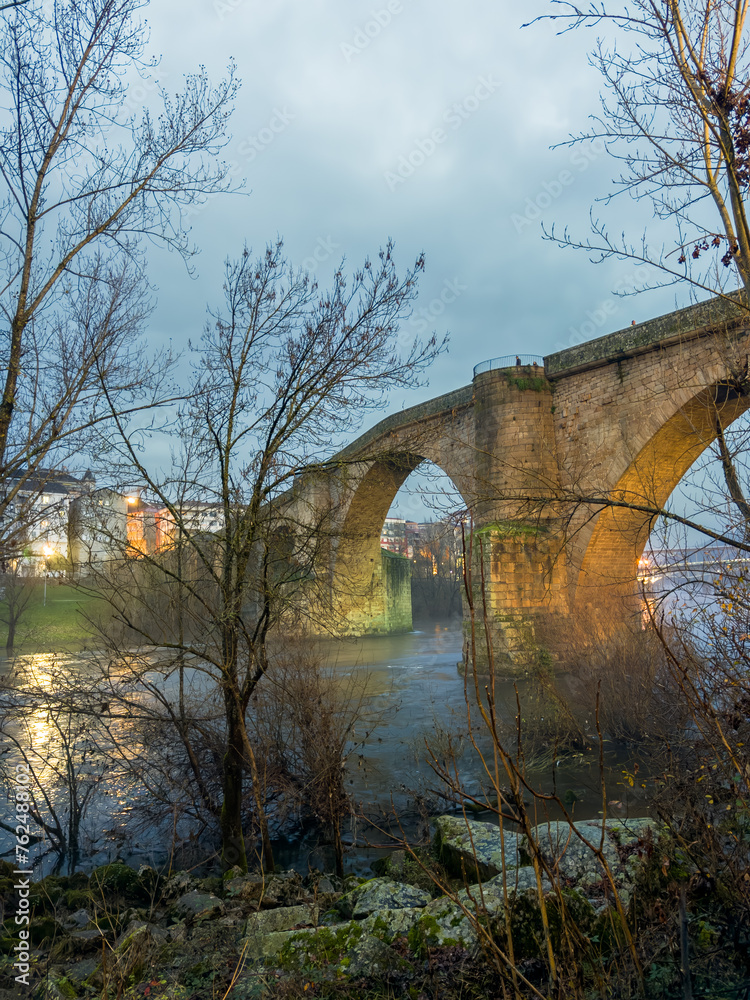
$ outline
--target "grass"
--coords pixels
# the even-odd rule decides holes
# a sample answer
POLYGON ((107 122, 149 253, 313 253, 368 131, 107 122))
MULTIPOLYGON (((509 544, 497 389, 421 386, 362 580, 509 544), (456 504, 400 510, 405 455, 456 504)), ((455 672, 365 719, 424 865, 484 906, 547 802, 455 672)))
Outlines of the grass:
MULTIPOLYGON (((108 607, 105 601, 90 592, 57 580, 48 580, 46 590, 46 605, 44 598, 44 581, 30 582, 31 595, 17 626, 14 654, 24 654, 55 651, 76 652, 97 640, 89 620, 107 615, 108 607)), ((0 601, 0 652, 4 649, 7 637, 7 606, 4 601, 0 601)))

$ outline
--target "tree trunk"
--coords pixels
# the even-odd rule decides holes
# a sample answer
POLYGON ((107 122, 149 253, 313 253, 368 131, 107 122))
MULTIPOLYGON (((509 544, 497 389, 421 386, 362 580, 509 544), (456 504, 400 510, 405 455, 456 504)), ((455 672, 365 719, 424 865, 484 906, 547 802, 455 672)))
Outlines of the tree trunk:
POLYGON ((225 692, 225 700, 227 724, 227 746, 223 761, 223 801, 220 818, 221 836, 221 867, 225 872, 237 864, 243 871, 247 871, 247 861, 242 826, 243 759, 242 723, 235 700, 230 692, 225 692))
POLYGON ((15 638, 15 619, 9 608, 8 632, 7 635, 5 650, 6 657, 10 658, 13 654, 15 638))

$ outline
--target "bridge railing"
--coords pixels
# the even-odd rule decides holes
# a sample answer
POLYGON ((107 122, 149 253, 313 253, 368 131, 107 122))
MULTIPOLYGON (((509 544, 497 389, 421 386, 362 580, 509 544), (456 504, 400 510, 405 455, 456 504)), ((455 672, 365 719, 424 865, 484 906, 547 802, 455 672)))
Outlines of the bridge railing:
POLYGON ((521 354, 519 355, 512 355, 491 359, 483 362, 474 367, 473 372, 474 377, 482 373, 494 370, 519 366, 524 367, 528 366, 533 367, 535 362, 543 370, 544 357, 537 355, 521 354))

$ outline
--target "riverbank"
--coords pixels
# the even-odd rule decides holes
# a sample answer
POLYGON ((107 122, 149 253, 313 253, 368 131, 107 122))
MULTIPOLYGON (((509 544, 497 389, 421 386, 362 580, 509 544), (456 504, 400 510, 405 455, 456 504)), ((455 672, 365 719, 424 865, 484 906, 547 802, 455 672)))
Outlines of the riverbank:
POLYGON ((616 952, 624 945, 617 933, 618 907, 633 909, 637 884, 657 845, 656 826, 651 820, 608 822, 599 857, 581 848, 577 835, 602 837, 601 823, 577 824, 570 849, 571 828, 553 823, 536 829, 545 861, 558 872, 560 883, 554 887, 545 875, 538 882, 525 838, 493 825, 447 815, 437 819, 433 849, 415 854, 400 850, 378 863, 375 878, 288 872, 265 875, 230 871, 223 877, 196 878, 184 872, 164 877, 148 866, 137 872, 118 861, 94 870, 90 876, 48 877, 29 889, 27 936, 20 938, 11 914, 19 910, 17 879, 10 865, 2 864, 0 887, 6 920, 0 944, 0 1000, 29 996, 37 1000, 75 1000, 106 996, 130 1000, 206 1000, 217 997, 360 997, 483 998, 501 994, 497 961, 512 937, 515 969, 522 983, 545 990, 540 977, 543 942, 539 889, 552 920, 556 948, 561 945, 561 899, 578 932, 616 952))
MULTIPOLYGON (((18 617, 13 655, 32 655, 38 653, 59 653, 72 654, 97 645, 97 631, 93 623, 107 618, 111 613, 107 602, 92 592, 55 579, 48 579, 46 585, 43 580, 18 580, 16 586, 23 589, 23 593, 15 595, 14 600, 26 602, 18 617)), ((0 651, 5 649, 8 632, 8 602, 5 596, 0 602, 0 651)))

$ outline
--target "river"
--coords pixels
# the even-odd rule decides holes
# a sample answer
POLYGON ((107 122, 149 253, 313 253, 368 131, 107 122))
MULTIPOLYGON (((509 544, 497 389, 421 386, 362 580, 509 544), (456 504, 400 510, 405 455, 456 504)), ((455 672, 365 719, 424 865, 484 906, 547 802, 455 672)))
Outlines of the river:
MULTIPOLYGON (((428 815, 459 808, 429 763, 430 754, 459 775, 463 787, 476 798, 493 797, 492 785, 482 767, 478 749, 492 762, 492 741, 481 722, 470 686, 471 726, 468 717, 463 674, 458 668, 462 645, 461 623, 454 621, 447 624, 423 623, 409 634, 330 642, 325 649, 335 676, 344 684, 353 674, 367 680, 364 713, 355 738, 358 745, 347 762, 346 786, 356 806, 345 834, 348 844, 347 869, 366 873, 373 858, 383 853, 390 842, 383 829, 398 830, 399 821, 411 840, 423 840, 428 834, 428 815)), ((112 769, 96 782, 92 764, 83 777, 94 786, 86 820, 81 867, 89 868, 118 856, 136 866, 145 863, 163 865, 168 859, 169 830, 133 825, 148 792, 112 769)), ((602 800, 597 748, 555 756, 552 745, 538 740, 529 746, 526 763, 529 781, 557 792, 579 819, 600 815, 602 800)), ((39 754, 39 783, 64 812, 64 787, 55 774, 61 763, 59 734, 48 713, 41 709, 32 716, 30 730, 39 754)), ((622 748, 607 746, 608 811, 618 815, 643 815, 644 799, 622 776, 630 767, 629 755, 622 748)), ((276 841, 277 860, 286 868, 331 867, 331 854, 310 834, 301 838, 276 841)), ((513 746, 517 687, 523 705, 532 694, 528 680, 504 681, 497 684, 497 699, 507 741, 513 746)), ((40 674, 50 667, 51 657, 26 657, 25 668, 40 674)), ((0 854, 8 859, 15 843, 10 832, 0 829, 0 854)), ((86 671, 85 659, 58 658, 69 670, 86 671)), ((40 861, 42 846, 36 845, 37 871, 50 871, 51 855, 40 861)), ((3 757, 6 768, 20 758, 8 744, 3 757)), ((81 755, 92 740, 90 731, 77 744, 81 755)), ((183 820, 182 839, 191 839, 183 820)), ((132 753, 143 752, 143 746, 132 746, 132 753)), ((478 814, 478 818, 491 819, 491 813, 478 814)))

